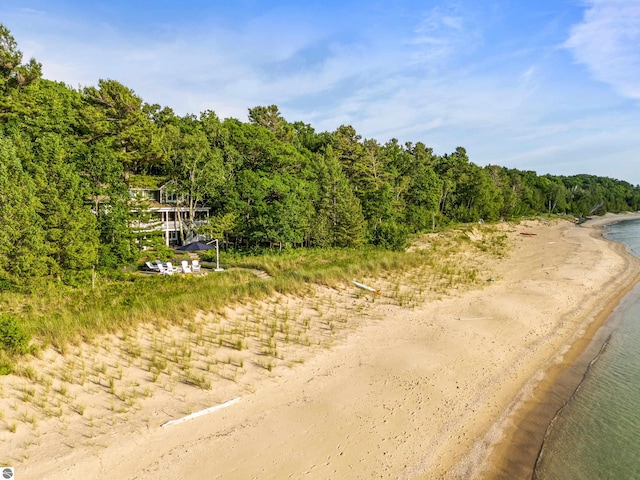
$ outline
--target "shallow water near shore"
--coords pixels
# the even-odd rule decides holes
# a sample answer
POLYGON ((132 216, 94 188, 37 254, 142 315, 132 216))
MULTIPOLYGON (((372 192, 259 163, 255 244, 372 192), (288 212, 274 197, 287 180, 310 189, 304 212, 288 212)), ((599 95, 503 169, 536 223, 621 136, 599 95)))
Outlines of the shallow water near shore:
MULTIPOLYGON (((611 329, 607 342, 592 363, 578 389, 549 426, 533 477, 536 480, 594 480, 640 478, 640 402, 640 286, 636 286, 624 299, 607 322, 611 329)), ((640 258, 640 221, 635 220, 611 225, 605 237, 626 244, 629 251, 640 258)))

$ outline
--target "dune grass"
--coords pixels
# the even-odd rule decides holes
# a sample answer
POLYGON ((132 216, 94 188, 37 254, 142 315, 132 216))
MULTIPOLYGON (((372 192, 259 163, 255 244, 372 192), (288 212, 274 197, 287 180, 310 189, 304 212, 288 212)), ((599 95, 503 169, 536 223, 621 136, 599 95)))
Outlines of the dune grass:
POLYGON ((68 448, 97 442, 117 425, 126 425, 130 416, 139 412, 147 398, 164 395, 177 401, 172 408, 198 409, 211 399, 206 393, 229 389, 238 393, 252 391, 260 377, 278 375, 280 370, 294 367, 334 344, 363 322, 371 320, 368 308, 379 302, 410 309, 450 291, 476 285, 488 276, 481 259, 503 256, 508 250, 507 237, 501 229, 474 226, 419 237, 408 252, 391 252, 373 249, 283 250, 248 256, 221 255, 224 272, 208 270, 206 274, 164 276, 137 271, 99 278, 94 289, 51 287, 31 296, 5 292, 0 295, 1 310, 16 317, 33 338, 31 353, 42 358, 12 358, 0 347, 0 366, 10 364, 14 373, 0 381, 0 435, 4 430, 14 444, 11 459, 20 463, 36 452, 40 430, 55 427, 68 448), (348 282, 355 279, 382 289, 382 296, 361 290, 348 282), (270 273, 271 279, 256 275, 256 269, 270 273), (191 389, 202 390, 202 397, 191 389))
POLYGON ((446 289, 457 284, 475 282, 478 275, 471 265, 461 265, 460 254, 469 250, 469 243, 473 244, 472 251, 501 255, 506 249, 505 236, 490 226, 482 226, 482 241, 470 242, 465 229, 422 237, 424 247, 405 252, 392 252, 372 248, 350 249, 298 249, 269 252, 253 256, 222 255, 225 272, 209 272, 205 275, 179 275, 169 276, 142 274, 138 272, 119 275, 117 280, 99 278, 94 289, 53 286, 34 295, 3 292, 0 298, 2 311, 14 314, 39 346, 53 346, 63 354, 68 346, 90 341, 100 335, 132 330, 142 323, 150 323, 160 328, 172 325, 179 325, 199 312, 217 312, 230 305, 266 298, 274 293, 303 296, 311 294, 316 286, 337 287, 353 279, 386 278, 389 283, 395 278, 397 298, 407 300, 406 290, 401 294, 398 279, 402 276, 422 292, 427 281, 432 287, 446 289), (251 269, 264 270, 274 278, 267 280, 258 278, 251 269))

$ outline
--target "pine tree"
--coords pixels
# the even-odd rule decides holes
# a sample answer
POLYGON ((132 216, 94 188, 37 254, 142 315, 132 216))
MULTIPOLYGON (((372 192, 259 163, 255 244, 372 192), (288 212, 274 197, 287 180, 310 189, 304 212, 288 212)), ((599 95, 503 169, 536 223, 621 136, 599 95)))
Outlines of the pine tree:
POLYGON ((315 244, 322 246, 353 247, 363 243, 366 231, 366 225, 360 202, 355 195, 347 178, 331 146, 328 146, 320 160, 318 176, 319 190, 319 200, 317 209, 317 219, 316 226, 312 235, 315 244))
POLYGON ((86 192, 82 187, 81 179, 73 164, 69 162, 60 135, 48 134, 39 138, 36 143, 35 155, 39 162, 29 168, 34 179, 40 203, 38 212, 43 221, 44 240, 54 273, 61 277, 67 272, 76 272, 89 269, 97 263, 98 235, 95 216, 86 203, 86 192))
POLYGON ((34 279, 45 277, 48 273, 45 257, 44 238, 41 219, 37 213, 39 204, 34 183, 31 178, 24 170, 11 140, 6 138, 0 138, 0 223, 2 227, 0 231, 0 289, 10 288, 14 286, 25 287, 34 279))

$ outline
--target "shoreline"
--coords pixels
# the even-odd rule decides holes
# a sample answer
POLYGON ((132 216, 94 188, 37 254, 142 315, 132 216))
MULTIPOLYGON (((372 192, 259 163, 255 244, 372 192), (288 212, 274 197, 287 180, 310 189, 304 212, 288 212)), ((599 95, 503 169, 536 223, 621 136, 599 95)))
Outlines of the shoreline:
POLYGON ((627 266, 623 274, 622 288, 609 295, 604 304, 595 314, 592 320, 587 319, 584 331, 569 347, 567 352, 555 353, 558 358, 554 360, 536 386, 536 391, 528 395, 516 409, 509 414, 511 425, 505 432, 503 440, 491 450, 484 460, 481 472, 489 478, 496 480, 509 480, 515 478, 533 478, 534 470, 548 430, 555 417, 571 398, 584 379, 592 362, 600 353, 615 328, 610 319, 612 313, 624 299, 640 282, 640 271, 635 257, 626 251, 626 245, 603 238, 608 226, 625 221, 640 220, 640 214, 610 214, 586 221, 580 227, 593 229, 592 236, 610 243, 611 248, 627 259, 627 266))

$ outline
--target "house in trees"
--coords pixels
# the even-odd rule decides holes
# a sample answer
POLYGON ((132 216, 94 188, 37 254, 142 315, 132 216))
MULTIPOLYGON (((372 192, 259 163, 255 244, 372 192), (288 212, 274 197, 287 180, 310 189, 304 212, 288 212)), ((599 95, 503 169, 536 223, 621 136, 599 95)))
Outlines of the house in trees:
POLYGON ((177 193, 173 181, 155 184, 156 180, 151 177, 145 177, 138 179, 129 179, 129 192, 131 199, 131 210, 133 219, 131 223, 132 229, 138 232, 139 237, 144 237, 146 233, 154 233, 161 234, 167 246, 181 245, 199 240, 204 241, 205 237, 197 233, 197 228, 208 223, 210 207, 194 205, 186 196, 177 193))

